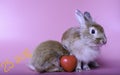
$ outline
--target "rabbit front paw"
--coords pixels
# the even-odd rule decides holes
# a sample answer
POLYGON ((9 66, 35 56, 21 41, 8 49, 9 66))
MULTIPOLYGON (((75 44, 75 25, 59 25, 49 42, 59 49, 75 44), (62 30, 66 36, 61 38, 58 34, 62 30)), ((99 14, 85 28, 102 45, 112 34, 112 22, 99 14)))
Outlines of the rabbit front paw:
POLYGON ((75 70, 77 72, 81 72, 82 70, 81 66, 81 62, 78 62, 77 66, 75 70))
POLYGON ((88 70, 86 71, 90 70, 90 68, 86 63, 84 66, 83 64, 83 70, 88 70))
POLYGON ((81 72, 83 70, 80 68, 76 68, 75 71, 77 72, 81 72))

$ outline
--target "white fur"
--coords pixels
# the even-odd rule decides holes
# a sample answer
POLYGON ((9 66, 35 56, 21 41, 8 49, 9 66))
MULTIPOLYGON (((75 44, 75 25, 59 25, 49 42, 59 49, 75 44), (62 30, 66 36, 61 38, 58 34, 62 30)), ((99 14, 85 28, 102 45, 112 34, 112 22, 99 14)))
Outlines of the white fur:
POLYGON ((100 52, 99 48, 97 47, 91 47, 87 45, 84 44, 84 41, 80 40, 82 41, 79 40, 77 42, 76 40, 72 46, 71 45, 72 52, 71 53, 76 56, 76 57, 79 61, 83 61, 87 63, 96 59, 98 56, 100 52))
POLYGON ((87 37, 86 38, 82 36, 82 33, 81 35, 82 31, 81 33, 80 30, 80 28, 74 27, 70 30, 69 36, 70 34, 71 36, 75 33, 74 32, 80 32, 80 33, 81 37, 80 39, 76 39, 74 42, 70 43, 71 39, 72 40, 70 37, 67 39, 62 41, 62 43, 65 47, 66 45, 67 50, 69 50, 71 54, 75 55, 78 60, 81 61, 87 62, 92 61, 96 59, 100 53, 99 46, 96 46, 96 44, 90 42, 92 41, 87 37))
POLYGON ((34 71, 36 70, 34 66, 30 64, 26 65, 28 66, 28 68, 34 71))
POLYGON ((84 17, 81 11, 80 10, 76 10, 75 13, 75 15, 80 24, 80 25, 82 28, 86 28, 84 17))

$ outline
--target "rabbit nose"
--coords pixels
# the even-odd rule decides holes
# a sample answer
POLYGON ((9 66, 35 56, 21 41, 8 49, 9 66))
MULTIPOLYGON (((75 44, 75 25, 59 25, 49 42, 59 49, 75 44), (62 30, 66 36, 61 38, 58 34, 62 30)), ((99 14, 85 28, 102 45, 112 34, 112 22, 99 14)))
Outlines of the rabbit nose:
POLYGON ((106 44, 107 42, 105 40, 101 40, 103 44, 106 44))
POLYGON ((106 39, 102 39, 99 41, 103 44, 106 44, 107 43, 106 39))

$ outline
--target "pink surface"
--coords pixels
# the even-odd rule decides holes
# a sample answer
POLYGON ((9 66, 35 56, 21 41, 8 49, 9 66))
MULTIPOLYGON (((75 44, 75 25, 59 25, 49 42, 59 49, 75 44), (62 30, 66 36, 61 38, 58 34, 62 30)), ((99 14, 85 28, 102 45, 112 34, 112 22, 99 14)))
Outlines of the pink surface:
POLYGON ((8 72, 6 73, 3 72, 3 70, 0 70, 0 74, 3 75, 120 75, 120 64, 117 62, 111 62, 105 61, 105 63, 101 62, 102 66, 98 68, 88 71, 76 72, 60 72, 46 73, 40 73, 32 71, 29 69, 28 68, 25 64, 21 64, 17 65, 16 63, 15 67, 8 72), (106 63, 108 64, 105 64, 106 63))
MULTIPOLYGON (((119 27, 120 23, 120 0, 74 0, 25 0, 1 0, 0 3, 0 63, 1 63, 8 59, 10 61, 15 63, 15 56, 19 56, 23 57, 22 53, 27 47, 31 53, 33 50, 40 42, 51 39, 60 41, 63 32, 67 29, 73 26, 79 26, 78 22, 75 17, 74 13, 75 9, 79 9, 83 12, 85 11, 89 11, 95 20, 104 27, 108 41, 108 43, 103 47, 102 47, 100 60, 101 59, 105 64, 109 63, 107 61, 120 62, 120 47, 119 45, 120 31, 119 27)), ((29 59, 25 59, 20 62, 20 64, 26 64, 27 63, 29 59)), ((0 72, 1 72, 3 68, 1 66, 0 68, 0 72)), ((112 63, 111 65, 116 65, 112 63)), ((20 68, 16 66, 15 68, 20 68)), ((23 66, 24 69, 24 65, 23 66)))

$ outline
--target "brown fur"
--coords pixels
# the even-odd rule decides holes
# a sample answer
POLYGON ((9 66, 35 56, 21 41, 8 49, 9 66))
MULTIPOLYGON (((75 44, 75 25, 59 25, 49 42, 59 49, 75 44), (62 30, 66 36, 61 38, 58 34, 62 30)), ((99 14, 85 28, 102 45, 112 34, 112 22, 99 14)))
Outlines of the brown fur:
POLYGON ((64 33, 62 37, 62 40, 68 39, 70 36, 72 39, 72 40, 76 38, 80 39, 80 30, 79 32, 80 27, 73 27, 71 28, 70 28, 66 31, 64 33), (79 31, 74 31, 77 30, 79 31))
POLYGON ((70 28, 66 31, 64 33, 61 40, 62 40, 62 43, 65 48, 70 51, 72 49, 68 48, 71 47, 72 43, 77 40, 80 39, 80 27, 72 27, 70 28), (68 42, 68 44, 66 45, 63 44, 66 42, 68 42))
POLYGON ((103 27, 97 24, 93 24, 92 26, 96 28, 99 32, 104 33, 104 31, 103 27))
POLYGON ((44 42, 39 45, 35 50, 32 57, 31 63, 35 68, 38 72, 49 72, 58 71, 62 71, 64 70, 60 67, 59 60, 62 55, 67 55, 70 53, 68 51, 64 49, 60 43, 56 41, 49 40, 49 41, 44 42))

